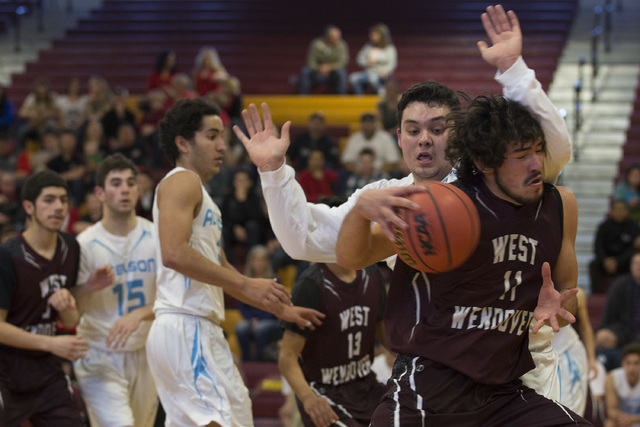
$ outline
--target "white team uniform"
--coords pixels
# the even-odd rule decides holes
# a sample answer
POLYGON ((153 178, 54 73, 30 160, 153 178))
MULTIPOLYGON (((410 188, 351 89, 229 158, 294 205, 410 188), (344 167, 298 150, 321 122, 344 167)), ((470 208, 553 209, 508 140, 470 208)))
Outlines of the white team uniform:
POLYGON ((153 426, 157 410, 158 400, 155 385, 148 367, 145 344, 152 321, 142 321, 139 328, 132 333, 124 347, 116 349, 109 348, 106 343, 107 335, 118 319, 129 312, 152 303, 156 294, 156 250, 157 244, 153 223, 138 216, 136 227, 126 236, 117 236, 107 231, 100 222, 93 225, 76 237, 81 247, 80 269, 77 283, 85 284, 96 267, 109 264, 115 272, 115 285, 88 295, 77 333, 89 342, 89 350, 85 358, 78 360, 74 363, 74 370, 86 404, 92 426, 153 426))
POLYGON ((588 375, 588 361, 586 349, 578 334, 572 325, 566 325, 552 338, 551 342, 558 355, 558 375, 560 383, 560 397, 559 402, 568 407, 579 415, 584 416, 587 401, 589 382, 588 375))
MULTIPOLYGON (((355 205, 361 194, 366 190, 413 185, 414 181, 412 174, 402 179, 380 180, 370 184, 358 190, 343 204, 338 207, 332 207, 322 204, 307 203, 305 193, 295 179, 295 170, 285 164, 276 171, 260 171, 260 179, 273 231, 286 252, 294 258, 317 262, 334 263, 337 238, 344 218, 355 205)), ((536 80, 534 71, 528 68, 523 59, 519 58, 511 67, 503 73, 498 72, 495 78, 503 87, 503 92, 506 98, 521 103, 539 120, 547 142, 543 176, 545 182, 554 183, 571 156, 571 142, 569 133, 564 119, 542 89, 541 84, 536 80)), ((549 342, 551 334, 545 333, 529 334, 530 345, 531 353, 537 368, 521 378, 524 383, 545 396, 555 400, 559 398, 556 375, 557 365, 557 357, 549 342)), ((452 173, 442 181, 451 182, 456 176, 452 173)))
MULTIPOLYGON (((615 369, 610 372, 612 376, 615 387, 619 400, 619 409, 626 413, 634 415, 640 415, 640 382, 632 387, 628 382, 624 368, 620 367, 615 369)), ((631 427, 640 427, 640 423, 634 423, 631 427)))
MULTIPOLYGON (((227 342, 219 325, 224 318, 224 301, 223 290, 219 287, 194 280, 164 266, 158 244, 157 298, 154 307, 156 317, 147 340, 147 352, 150 367, 158 388, 159 395, 167 416, 166 426, 183 426, 206 425, 213 421, 223 426, 253 426, 251 403, 248 392, 235 365, 227 342)), ((193 219, 190 246, 212 262, 221 264, 221 237, 222 223, 220 211, 202 185, 202 206, 197 216, 193 219)), ((163 180, 176 173, 194 173, 178 166, 168 173, 163 180)), ((158 206, 155 200, 153 210, 157 233, 158 206)))

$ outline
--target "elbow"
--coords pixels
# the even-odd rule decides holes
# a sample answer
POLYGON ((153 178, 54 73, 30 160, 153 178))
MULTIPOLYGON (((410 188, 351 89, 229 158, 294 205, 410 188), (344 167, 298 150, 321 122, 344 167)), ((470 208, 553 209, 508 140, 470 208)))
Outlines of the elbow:
POLYGON ((162 264, 167 268, 179 271, 180 259, 179 255, 180 251, 175 248, 167 248, 163 247, 161 251, 162 257, 162 264))
POLYGON ((354 254, 350 254, 346 253, 348 251, 342 250, 336 250, 336 262, 340 267, 345 268, 351 270, 357 270, 365 267, 368 265, 364 265, 364 262, 358 256, 354 254))

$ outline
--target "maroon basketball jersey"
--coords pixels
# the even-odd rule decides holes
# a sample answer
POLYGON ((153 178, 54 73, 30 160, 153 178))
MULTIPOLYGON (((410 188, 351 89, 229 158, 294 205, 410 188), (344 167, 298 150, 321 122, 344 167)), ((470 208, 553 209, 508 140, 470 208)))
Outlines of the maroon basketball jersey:
POLYGON ((422 356, 443 364, 485 384, 500 384, 516 379, 535 366, 528 350, 528 332, 542 282, 541 267, 547 261, 553 270, 561 248, 563 231, 563 214, 561 197, 554 186, 546 184, 540 202, 529 205, 518 206, 496 197, 479 178, 471 185, 462 188, 476 204, 481 222, 481 237, 476 251, 466 263, 451 272, 439 274, 427 274, 411 268, 398 259, 391 281, 385 318, 387 341, 393 351, 414 356, 422 356))
POLYGON ((386 294, 383 278, 376 265, 358 271, 355 281, 347 284, 338 279, 325 264, 315 264, 307 269, 295 284, 292 293, 292 302, 296 305, 315 308, 326 315, 321 326, 312 331, 302 331, 294 324, 283 322, 285 328, 306 336, 306 342, 300 358, 300 363, 305 377, 308 382, 335 386, 359 380, 373 374, 370 370, 374 355, 376 323, 382 321, 386 294))
MULTIPOLYGON (((7 322, 32 333, 51 336, 56 335, 56 321, 57 313, 48 303, 48 299, 57 289, 75 287, 79 261, 79 247, 74 237, 64 233, 58 233, 56 252, 51 260, 42 257, 30 247, 21 234, 9 240, 0 246, 0 308, 8 310, 7 322)), ((0 346, 0 352, 15 348, 0 346)))

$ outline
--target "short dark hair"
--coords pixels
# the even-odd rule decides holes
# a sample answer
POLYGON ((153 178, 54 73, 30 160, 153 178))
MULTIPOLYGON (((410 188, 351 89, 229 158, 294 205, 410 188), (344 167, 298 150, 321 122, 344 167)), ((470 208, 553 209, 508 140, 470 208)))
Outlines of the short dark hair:
POLYGON ((159 124, 160 145, 163 152, 174 166, 179 156, 179 152, 175 142, 176 136, 181 136, 187 140, 191 140, 195 137, 195 132, 201 128, 202 124, 202 120, 204 116, 215 115, 220 116, 220 110, 215 104, 209 103, 202 99, 181 99, 169 109, 159 124))
POLYGON ((501 166, 504 162, 507 147, 514 144, 522 146, 541 142, 546 149, 546 141, 540 124, 525 107, 500 95, 481 95, 470 101, 466 112, 454 112, 449 114, 447 118, 447 124, 449 132, 445 156, 455 165, 458 180, 463 184, 469 183, 478 172, 474 162, 479 161, 484 167, 493 169, 501 166))
POLYGON ((57 173, 51 170, 45 170, 34 174, 27 178, 22 187, 21 192, 21 199, 24 201, 28 201, 34 203, 41 193, 42 189, 46 187, 60 187, 65 189, 68 195, 69 188, 66 181, 57 173))
POLYGON ((371 122, 375 122, 376 120, 376 115, 372 113, 368 112, 364 112, 366 113, 361 114, 360 118, 360 122, 371 121, 371 122))
POLYGON ((638 342, 632 342, 630 343, 625 345, 622 349, 621 356, 621 360, 624 360, 627 355, 634 354, 640 356, 640 343, 638 342))
POLYGON ((116 170, 117 171, 130 169, 135 177, 138 175, 138 168, 132 160, 126 157, 121 153, 115 153, 104 158, 99 164, 96 170, 96 184, 100 187, 104 189, 107 175, 112 171, 116 170))
POLYGON ((398 122, 401 126, 403 112, 410 103, 419 102, 426 104, 432 107, 439 106, 443 106, 447 107, 452 111, 461 111, 460 93, 455 91, 440 83, 433 81, 425 81, 413 85, 403 93, 397 107, 398 122))

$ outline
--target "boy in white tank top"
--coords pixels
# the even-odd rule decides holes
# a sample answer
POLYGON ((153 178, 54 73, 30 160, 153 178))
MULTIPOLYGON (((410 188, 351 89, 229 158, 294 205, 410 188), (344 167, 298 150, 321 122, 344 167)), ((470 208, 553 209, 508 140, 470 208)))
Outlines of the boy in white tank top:
POLYGON ((147 353, 149 362, 167 418, 166 426, 249 426, 253 425, 250 398, 237 369, 233 363, 230 351, 219 324, 224 318, 223 291, 242 301, 273 313, 304 328, 313 328, 313 324, 320 324, 321 314, 314 310, 291 306, 289 292, 274 280, 248 278, 238 273, 227 260, 221 248, 221 213, 203 186, 204 181, 219 172, 226 148, 222 135, 224 130, 218 108, 199 99, 184 99, 175 104, 160 123, 160 143, 164 153, 176 167, 157 185, 153 213, 159 242, 157 255, 158 263, 157 299, 154 308, 156 316, 147 341, 147 353))
POLYGON ((635 427, 640 427, 640 343, 635 342, 625 346, 622 351, 622 356, 621 367, 610 371, 606 378, 605 395, 607 418, 604 425, 606 427, 628 426, 635 427))

